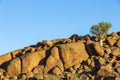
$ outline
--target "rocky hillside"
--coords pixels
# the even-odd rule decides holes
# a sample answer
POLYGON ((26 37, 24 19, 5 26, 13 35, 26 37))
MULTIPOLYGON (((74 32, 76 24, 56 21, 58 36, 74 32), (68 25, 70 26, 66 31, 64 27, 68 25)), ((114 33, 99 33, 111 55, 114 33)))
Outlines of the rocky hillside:
POLYGON ((52 40, 44 40, 41 42, 39 42, 35 45, 33 45, 26 47, 22 49, 16 50, 0 56, 0 80, 120 80, 120 32, 116 33, 114 32, 111 34, 107 35, 107 37, 108 38, 104 39, 104 46, 102 47, 100 46, 98 37, 86 35, 84 36, 79 36, 75 34, 73 35, 69 38, 60 39, 52 40))

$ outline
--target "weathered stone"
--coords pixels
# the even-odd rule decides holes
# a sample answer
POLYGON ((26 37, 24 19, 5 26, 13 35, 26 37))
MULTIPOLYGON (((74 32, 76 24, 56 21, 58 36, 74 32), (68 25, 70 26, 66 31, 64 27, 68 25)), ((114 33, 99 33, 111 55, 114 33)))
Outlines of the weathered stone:
POLYGON ((38 80, 44 80, 43 74, 36 73, 34 77, 38 80))
MULTIPOLYGON (((1 55, 0 58, 0 65, 6 62, 11 60, 12 58, 11 53, 6 53, 8 54, 1 55)), ((5 66, 4 65, 4 67, 5 67, 5 66)))
POLYGON ((77 70, 80 66, 80 64, 77 64, 73 66, 74 70, 77 70))
POLYGON ((50 71, 52 69, 56 66, 58 66, 60 69, 62 73, 64 70, 63 64, 60 58, 58 48, 57 47, 53 47, 51 51, 51 54, 47 60, 46 63, 44 70, 46 72, 50 71))
POLYGON ((12 52, 11 51, 12 58, 18 57, 22 55, 22 53, 21 55, 22 49, 17 49, 19 50, 16 50, 12 52))
POLYGON ((53 74, 57 75, 58 76, 63 73, 61 71, 58 67, 55 67, 53 70, 53 74))
POLYGON ((49 46, 50 48, 53 44, 52 41, 48 40, 43 40, 42 42, 43 44, 49 46))
POLYGON ((109 45, 112 46, 116 43, 117 39, 119 39, 119 35, 118 37, 117 33, 113 32, 110 37, 107 38, 108 42, 109 45))
POLYGON ((113 72, 112 68, 110 64, 109 64, 105 66, 100 66, 102 67, 98 70, 97 74, 98 76, 109 77, 114 77, 115 75, 113 72))
POLYGON ((85 60, 87 60, 88 56, 89 58, 87 51, 86 53, 85 45, 81 42, 77 42, 75 43, 63 44, 59 46, 60 54, 62 60, 64 64, 64 68, 68 68, 75 65, 80 63, 85 60))
POLYGON ((115 48, 112 50, 112 54, 115 56, 120 56, 120 49, 119 48, 115 48))
POLYGON ((89 77, 85 75, 81 75, 79 79, 80 80, 89 80, 89 77))
POLYGON ((105 65, 106 63, 105 64, 105 59, 101 57, 99 57, 99 60, 98 58, 100 65, 105 65))
POLYGON ((19 75, 21 72, 21 61, 18 57, 14 59, 9 63, 9 65, 7 67, 7 71, 9 76, 19 75))
POLYGON ((120 41, 119 39, 116 43, 116 46, 119 47, 120 47, 120 41))
POLYGON ((35 76, 34 75, 33 72, 27 72, 26 75, 27 78, 31 78, 35 76))
POLYGON ((102 47, 100 45, 96 44, 94 44, 94 48, 96 52, 98 55, 103 56, 104 55, 104 51, 102 47))
POLYGON ((43 65, 39 65, 37 66, 33 69, 33 73, 36 74, 37 73, 42 74, 44 69, 44 66, 43 65))
POLYGON ((28 79, 27 78, 26 75, 22 75, 21 79, 24 80, 28 79))
POLYGON ((0 69, 0 75, 3 75, 3 71, 4 73, 3 69, 0 69))
POLYGON ((70 67, 69 70, 72 74, 75 74, 77 72, 72 68, 74 67, 70 67))
POLYGON ((109 54, 112 52, 110 48, 106 48, 105 51, 108 55, 109 54))
POLYGON ((87 63, 89 66, 91 64, 91 60, 92 59, 88 58, 87 63))
POLYGON ((118 77, 116 77, 115 80, 120 80, 120 76, 118 77))
POLYGON ((95 54, 95 51, 93 47, 94 42, 90 40, 89 39, 86 43, 86 46, 88 54, 91 56, 95 54))
POLYGON ((22 73, 26 73, 31 71, 34 67, 36 67, 43 58, 45 58, 45 51, 44 50, 42 51, 35 52, 27 54, 26 54, 21 57, 22 61, 22 73))
POLYGON ((30 53, 35 52, 35 48, 31 47, 26 47, 24 50, 23 54, 28 53, 30 53))
POLYGON ((18 80, 18 77, 17 76, 13 76, 13 80, 18 80))

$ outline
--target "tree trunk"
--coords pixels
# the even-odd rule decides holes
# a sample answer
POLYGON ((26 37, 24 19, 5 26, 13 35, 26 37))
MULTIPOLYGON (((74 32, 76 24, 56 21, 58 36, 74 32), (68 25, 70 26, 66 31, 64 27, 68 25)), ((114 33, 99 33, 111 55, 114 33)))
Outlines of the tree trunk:
POLYGON ((103 46, 103 41, 104 40, 100 39, 100 45, 103 46))

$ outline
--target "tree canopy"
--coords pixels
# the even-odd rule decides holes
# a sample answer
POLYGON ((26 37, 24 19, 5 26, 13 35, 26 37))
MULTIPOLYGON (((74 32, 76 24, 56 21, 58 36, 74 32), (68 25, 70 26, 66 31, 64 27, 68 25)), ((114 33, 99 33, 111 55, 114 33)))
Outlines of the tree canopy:
POLYGON ((104 35, 105 35, 109 32, 108 31, 112 26, 112 24, 108 22, 101 22, 97 24, 92 26, 90 29, 90 33, 97 36, 104 35))

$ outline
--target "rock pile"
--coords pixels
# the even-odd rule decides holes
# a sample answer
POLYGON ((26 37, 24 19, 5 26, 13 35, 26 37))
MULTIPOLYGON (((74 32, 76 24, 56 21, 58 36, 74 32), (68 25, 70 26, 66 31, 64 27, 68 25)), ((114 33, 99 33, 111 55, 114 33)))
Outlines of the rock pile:
POLYGON ((112 32, 114 33, 107 35, 107 37, 108 38, 104 39, 104 46, 101 47, 99 43, 99 41, 97 37, 88 35, 83 36, 79 36, 76 34, 73 35, 69 38, 60 39, 52 40, 45 40, 41 42, 39 42, 35 45, 33 45, 26 47, 22 49, 16 50, 0 56, 0 80, 120 80, 120 37, 119 33, 112 32))

